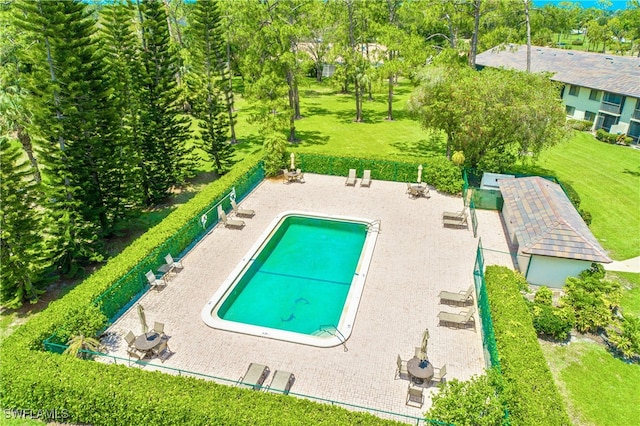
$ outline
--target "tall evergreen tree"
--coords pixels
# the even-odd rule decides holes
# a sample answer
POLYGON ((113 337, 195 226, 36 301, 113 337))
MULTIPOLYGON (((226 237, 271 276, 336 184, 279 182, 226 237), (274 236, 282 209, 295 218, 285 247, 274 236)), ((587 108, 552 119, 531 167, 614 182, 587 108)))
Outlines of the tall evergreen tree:
POLYGON ((209 0, 197 1, 192 18, 191 27, 193 34, 193 42, 191 48, 193 62, 190 87, 193 93, 193 115, 197 118, 201 136, 200 146, 209 156, 217 173, 224 173, 232 164, 233 149, 227 137, 229 127, 224 93, 228 90, 228 75, 225 68, 225 51, 224 41, 220 27, 220 17, 217 2, 209 0))
POLYGON ((45 168, 50 213, 55 220, 56 229, 52 231, 59 239, 57 246, 63 253, 60 264, 64 273, 74 274, 79 263, 101 259, 98 238, 110 228, 111 213, 105 199, 105 187, 109 185, 109 172, 120 165, 113 163, 114 151, 112 124, 113 117, 104 76, 103 58, 99 54, 92 12, 85 3, 61 1, 21 1, 16 3, 18 13, 14 15, 22 27, 36 34, 40 43, 29 56, 34 65, 30 106, 34 112, 34 119, 43 142, 41 148, 41 159, 45 168))
POLYGON ((113 161, 119 163, 119 167, 111 169, 108 178, 112 190, 107 192, 107 201, 112 208, 115 221, 131 214, 131 207, 139 206, 143 201, 141 186, 142 178, 139 165, 141 161, 140 155, 136 148, 140 139, 139 116, 140 98, 135 86, 141 74, 141 65, 139 57, 138 40, 133 30, 132 22, 134 17, 134 11, 131 0, 123 0, 112 5, 105 6, 101 12, 102 23, 101 32, 105 57, 107 83, 111 89, 111 99, 114 109, 114 134, 115 149, 113 161))
POLYGON ((177 85, 178 61, 170 46, 170 39, 166 13, 161 0, 143 0, 139 8, 142 32, 142 74, 138 85, 141 97, 140 122, 140 141, 139 150, 142 156, 140 164, 143 178, 142 186, 146 203, 150 205, 164 198, 172 186, 181 183, 191 174, 197 159, 186 150, 186 143, 190 136, 188 117, 183 115, 177 85))
POLYGON ((44 291, 41 286, 43 275, 52 262, 48 251, 45 247, 41 209, 37 208, 37 195, 33 174, 26 162, 20 162, 21 153, 17 143, 11 143, 4 135, 0 139, 0 198, 2 202, 0 209, 0 261, 2 265, 0 276, 2 284, 0 288, 0 305, 12 308, 20 307, 24 301, 35 302, 44 291))

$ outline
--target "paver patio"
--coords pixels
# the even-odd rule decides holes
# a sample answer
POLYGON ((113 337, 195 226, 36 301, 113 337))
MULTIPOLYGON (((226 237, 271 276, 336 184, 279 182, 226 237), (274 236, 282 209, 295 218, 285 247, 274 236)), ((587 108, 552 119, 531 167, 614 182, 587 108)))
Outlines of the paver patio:
MULTIPOLYGON (((242 230, 235 230, 217 226, 182 259, 185 268, 172 278, 165 289, 148 291, 138 302, 144 306, 148 323, 163 322, 173 354, 162 365, 237 381, 250 362, 268 365, 272 373, 278 369, 293 372, 297 378, 290 392, 419 417, 431 406, 430 396, 437 388, 427 388, 425 405, 421 409, 405 406, 407 380, 394 379, 398 353, 404 359, 411 358, 425 328, 430 330, 428 353, 430 361, 437 367, 447 364, 447 378, 464 380, 482 372, 485 366, 479 321, 476 314, 476 330, 459 330, 438 326, 437 314, 441 309, 454 312, 460 308, 440 305, 437 296, 441 290, 458 291, 473 285, 473 269, 478 241, 471 230, 443 228, 441 212, 462 210, 462 198, 439 194, 432 189, 430 199, 407 197, 405 183, 374 180, 369 188, 344 185, 345 177, 305 174, 306 183, 284 184, 281 178, 264 180, 240 205, 257 211, 242 230), (320 348, 213 329, 204 324, 200 316, 203 307, 277 214, 287 210, 293 210, 358 217, 381 221, 381 227, 351 336, 344 347, 320 348)), ((513 267, 498 212, 478 211, 479 231, 485 250, 486 264, 500 264, 513 267)), ((121 337, 130 330, 141 333, 135 305, 107 330, 121 337)), ((126 358, 126 342, 121 338, 112 343, 109 353, 126 358)), ((159 358, 151 358, 150 363, 161 365, 159 358)), ((151 364, 144 369, 155 369, 151 364)))

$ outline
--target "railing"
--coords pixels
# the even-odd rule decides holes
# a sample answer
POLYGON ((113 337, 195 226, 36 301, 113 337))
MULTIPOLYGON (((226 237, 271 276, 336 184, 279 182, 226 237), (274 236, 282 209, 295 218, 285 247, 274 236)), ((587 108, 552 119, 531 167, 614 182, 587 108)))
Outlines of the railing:
POLYGON ((327 333, 332 335, 338 338, 339 342, 340 341, 344 348, 344 352, 345 352, 349 351, 346 345, 346 339, 344 335, 338 330, 337 326, 336 326, 332 324, 327 324, 329 325, 323 325, 319 326, 319 331, 327 333))
MULTIPOLYGON (((230 379, 218 376, 210 375, 183 369, 170 367, 164 365, 152 363, 140 360, 135 360, 88 350, 79 351, 88 355, 86 359, 103 359, 103 362, 116 364, 131 365, 131 363, 144 367, 148 365, 155 369, 180 376, 193 377, 208 380, 227 385, 234 385, 238 383, 238 379, 230 379)), ((426 424, 442 426, 456 426, 452 424, 436 420, 424 418, 366 406, 299 393, 289 391, 288 395, 307 399, 318 402, 372 413, 380 417, 384 416, 404 422, 417 425, 426 424)), ((271 390, 285 392, 280 389, 270 388, 271 390)))
POLYGON ((598 110, 602 111, 615 114, 620 114, 621 110, 621 105, 612 103, 606 102, 603 101, 600 106, 598 110))

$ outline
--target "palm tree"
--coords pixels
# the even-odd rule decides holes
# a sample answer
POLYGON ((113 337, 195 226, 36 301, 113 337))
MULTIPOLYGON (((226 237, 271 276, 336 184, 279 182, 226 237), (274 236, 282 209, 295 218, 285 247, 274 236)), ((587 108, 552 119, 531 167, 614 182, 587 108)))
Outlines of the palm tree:
POLYGON ((85 336, 81 334, 72 337, 67 344, 68 344, 68 348, 64 352, 64 354, 71 355, 83 359, 90 357, 90 354, 82 351, 88 350, 95 352, 101 351, 104 347, 101 342, 97 339, 85 336))

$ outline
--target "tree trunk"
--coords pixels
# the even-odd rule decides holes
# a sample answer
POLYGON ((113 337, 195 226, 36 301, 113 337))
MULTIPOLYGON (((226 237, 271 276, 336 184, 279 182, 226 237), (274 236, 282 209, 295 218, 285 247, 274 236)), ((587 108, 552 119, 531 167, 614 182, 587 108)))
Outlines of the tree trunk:
POLYGON ((29 134, 25 132, 23 127, 21 125, 17 130, 17 139, 21 142, 23 149, 27 156, 32 166, 34 180, 37 184, 41 182, 41 175, 39 169, 37 160, 33 154, 33 148, 29 134))
POLYGON ((322 80, 323 64, 319 61, 317 61, 316 64, 316 80, 317 82, 321 82, 322 80))
POLYGON ((296 82, 294 78, 293 87, 294 111, 294 119, 298 120, 302 118, 300 110, 299 90, 298 89, 297 80, 296 82))
POLYGON ((470 50, 469 58, 468 62, 470 67, 475 68, 476 62, 476 58, 478 41, 478 37, 480 16, 480 6, 481 0, 475 0, 473 4, 474 10, 474 29, 472 34, 470 50))
POLYGON ((389 121, 393 121, 393 103, 392 105, 393 97, 393 86, 394 80, 393 75, 390 75, 388 79, 388 111, 387 120, 389 121))
POLYGON ((356 116, 354 121, 357 122, 361 122, 362 120, 361 105, 360 99, 361 101, 361 91, 359 82, 356 80, 354 86, 356 105, 356 116))
POLYGON ((233 85, 232 83, 233 79, 233 71, 231 66, 230 57, 230 45, 227 39, 226 47, 227 63, 229 68, 228 83, 228 90, 225 94, 225 98, 227 105, 227 110, 229 118, 230 134, 230 143, 234 144, 237 143, 237 140, 235 132, 235 126, 233 114, 233 101, 232 103, 233 85))
POLYGON ((525 18, 526 24, 527 46, 526 67, 526 71, 529 72, 531 71, 531 31, 529 11, 529 0, 524 0, 525 18))

